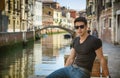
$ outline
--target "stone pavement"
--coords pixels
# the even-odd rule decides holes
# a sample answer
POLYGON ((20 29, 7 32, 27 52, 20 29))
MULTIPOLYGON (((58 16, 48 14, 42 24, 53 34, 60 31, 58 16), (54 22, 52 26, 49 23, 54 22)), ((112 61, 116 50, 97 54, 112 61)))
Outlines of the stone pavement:
POLYGON ((108 65, 111 77, 114 78, 120 78, 120 45, 116 45, 116 46, 112 44, 104 42, 103 43, 103 52, 104 54, 108 54, 108 65))

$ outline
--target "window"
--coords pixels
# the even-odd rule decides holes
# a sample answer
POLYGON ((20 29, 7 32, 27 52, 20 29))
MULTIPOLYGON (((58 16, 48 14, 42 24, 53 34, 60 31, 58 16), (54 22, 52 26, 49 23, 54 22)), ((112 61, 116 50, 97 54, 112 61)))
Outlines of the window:
POLYGON ((120 26, 120 15, 118 15, 118 29, 120 26))
POLYGON ((109 26, 111 29, 111 17, 109 20, 109 26))
POLYGON ((51 13, 52 12, 48 11, 48 15, 51 15, 51 13))
POLYGON ((108 20, 104 19, 103 20, 103 27, 105 30, 106 26, 106 21, 108 20))
POLYGON ((9 25, 10 23, 10 18, 8 21, 9 25))
POLYGON ((11 5, 10 0, 8 0, 8 13, 10 13, 11 5))

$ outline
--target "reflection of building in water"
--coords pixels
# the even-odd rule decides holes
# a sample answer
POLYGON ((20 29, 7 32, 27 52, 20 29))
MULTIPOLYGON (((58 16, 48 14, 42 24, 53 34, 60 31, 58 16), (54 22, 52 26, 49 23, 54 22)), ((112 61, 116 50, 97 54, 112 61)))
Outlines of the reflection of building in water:
POLYGON ((43 57, 47 57, 45 58, 49 57, 53 57, 53 36, 47 36, 47 37, 42 39, 42 45, 43 57))
POLYGON ((50 61, 48 62, 52 61, 55 61, 57 57, 58 55, 59 57, 59 51, 58 50, 66 45, 70 43, 70 41, 69 40, 65 40, 63 34, 58 34, 60 35, 56 34, 58 35, 53 35, 47 36, 47 37, 42 39, 42 49, 43 53, 42 62, 43 60, 45 64, 45 61, 50 61))
POLYGON ((1 68, 2 66, 2 70, 0 72, 1 77, 4 78, 28 78, 29 75, 33 74, 34 67, 33 66, 33 54, 31 52, 33 51, 31 50, 24 49, 23 51, 21 50, 17 50, 14 52, 15 51, 7 52, 7 56, 6 54, 4 55, 5 54, 1 55, 4 56, 1 61, 1 57, 0 59, 0 63, 3 63, 1 64, 0 65, 1 68))
POLYGON ((56 35, 45 37, 47 38, 42 39, 42 44, 43 54, 47 55, 46 54, 48 55, 46 56, 58 56, 59 55, 58 51, 61 47, 62 44, 61 44, 64 40, 62 39, 64 39, 63 35, 62 35, 58 34, 60 35, 56 35))
POLYGON ((47 63, 45 62, 50 63, 56 63, 57 58, 59 55, 59 51, 57 51, 61 48, 60 44, 61 46, 61 39, 64 39, 60 36, 64 36, 62 35, 58 34, 60 35, 56 34, 58 35, 51 35, 47 37, 42 39, 42 47, 43 55, 42 59, 43 63, 47 63))
POLYGON ((40 42, 38 42, 34 44, 34 58, 35 64, 41 64, 42 62, 42 50, 40 42))
POLYGON ((60 38, 61 40, 60 35, 54 35, 53 38, 53 55, 56 56, 54 55, 58 56, 59 54, 58 55, 58 50, 60 47, 60 38))

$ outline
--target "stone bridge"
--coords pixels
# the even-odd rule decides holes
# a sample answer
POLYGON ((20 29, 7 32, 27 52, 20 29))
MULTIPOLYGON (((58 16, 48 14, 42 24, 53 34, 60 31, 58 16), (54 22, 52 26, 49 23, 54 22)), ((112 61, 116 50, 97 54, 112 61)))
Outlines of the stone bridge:
POLYGON ((48 26, 44 27, 40 29, 35 30, 35 34, 39 33, 43 30, 49 28, 59 28, 64 30, 68 32, 72 35, 73 39, 75 36, 75 31, 68 28, 67 28, 60 26, 48 26))

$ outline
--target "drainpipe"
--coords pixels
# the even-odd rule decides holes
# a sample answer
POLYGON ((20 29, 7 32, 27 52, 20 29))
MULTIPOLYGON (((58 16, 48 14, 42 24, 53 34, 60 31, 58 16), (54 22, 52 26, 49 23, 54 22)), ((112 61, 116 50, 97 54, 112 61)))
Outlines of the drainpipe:
POLYGON ((114 1, 112 0, 112 20, 111 33, 111 39, 112 43, 115 43, 115 25, 116 25, 114 21, 115 20, 114 13, 114 1))

